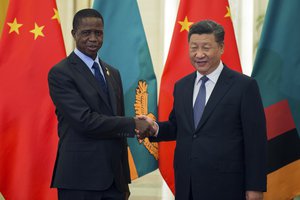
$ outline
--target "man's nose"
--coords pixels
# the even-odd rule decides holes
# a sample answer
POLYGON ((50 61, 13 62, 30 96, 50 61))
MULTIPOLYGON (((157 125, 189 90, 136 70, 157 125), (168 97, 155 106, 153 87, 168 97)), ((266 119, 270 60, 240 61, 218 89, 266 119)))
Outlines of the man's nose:
POLYGON ((91 32, 89 36, 89 40, 93 41, 97 40, 97 36, 95 32, 91 32))
POLYGON ((200 47, 196 52, 196 57, 197 57, 201 58, 205 56, 204 50, 203 52, 200 47))

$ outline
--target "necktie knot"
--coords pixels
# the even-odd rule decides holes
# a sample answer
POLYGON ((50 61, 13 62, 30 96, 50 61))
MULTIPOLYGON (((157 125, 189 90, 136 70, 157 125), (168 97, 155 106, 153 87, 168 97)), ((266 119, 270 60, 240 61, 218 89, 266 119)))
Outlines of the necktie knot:
POLYGON ((95 74, 98 69, 100 72, 99 66, 97 62, 94 62, 92 66, 93 70, 94 68, 95 74))
POLYGON ((99 67, 98 63, 94 62, 93 66, 91 67, 93 68, 95 73, 95 77, 97 81, 101 87, 104 92, 107 93, 107 86, 104 78, 100 71, 100 67, 99 67))
POLYGON ((204 76, 199 79, 202 81, 202 84, 205 84, 209 79, 205 74, 204 76))

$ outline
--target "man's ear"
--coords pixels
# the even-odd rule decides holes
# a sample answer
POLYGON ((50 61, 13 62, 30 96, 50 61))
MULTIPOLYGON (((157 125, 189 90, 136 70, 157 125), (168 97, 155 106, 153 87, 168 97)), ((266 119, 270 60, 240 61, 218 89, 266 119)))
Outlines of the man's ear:
POLYGON ((221 45, 220 43, 221 50, 221 54, 225 53, 224 52, 224 43, 222 43, 221 45))
POLYGON ((72 28, 71 33, 73 37, 74 39, 75 37, 76 31, 73 29, 72 28))

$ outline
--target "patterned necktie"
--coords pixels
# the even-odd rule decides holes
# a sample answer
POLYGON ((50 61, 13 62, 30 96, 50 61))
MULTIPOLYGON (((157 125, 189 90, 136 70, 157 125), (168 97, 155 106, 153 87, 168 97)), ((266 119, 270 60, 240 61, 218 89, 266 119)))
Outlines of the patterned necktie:
POLYGON ((108 92, 107 90, 107 86, 103 76, 100 71, 98 63, 94 62, 93 66, 91 67, 93 68, 95 73, 95 77, 97 81, 100 85, 102 90, 106 93, 108 92))
POLYGON ((206 98, 206 90, 205 83, 210 79, 205 76, 203 76, 200 80, 202 81, 201 86, 200 86, 198 94, 195 102, 193 112, 194 110, 194 121, 195 129, 196 129, 202 116, 204 110, 206 98))

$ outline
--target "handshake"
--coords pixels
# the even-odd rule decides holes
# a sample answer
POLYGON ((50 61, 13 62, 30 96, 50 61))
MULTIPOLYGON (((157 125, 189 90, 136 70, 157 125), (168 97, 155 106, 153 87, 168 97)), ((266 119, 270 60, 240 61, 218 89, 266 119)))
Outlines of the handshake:
POLYGON ((135 131, 138 139, 141 140, 147 137, 153 136, 157 133, 158 127, 156 123, 149 117, 142 115, 134 118, 135 122, 135 131))

